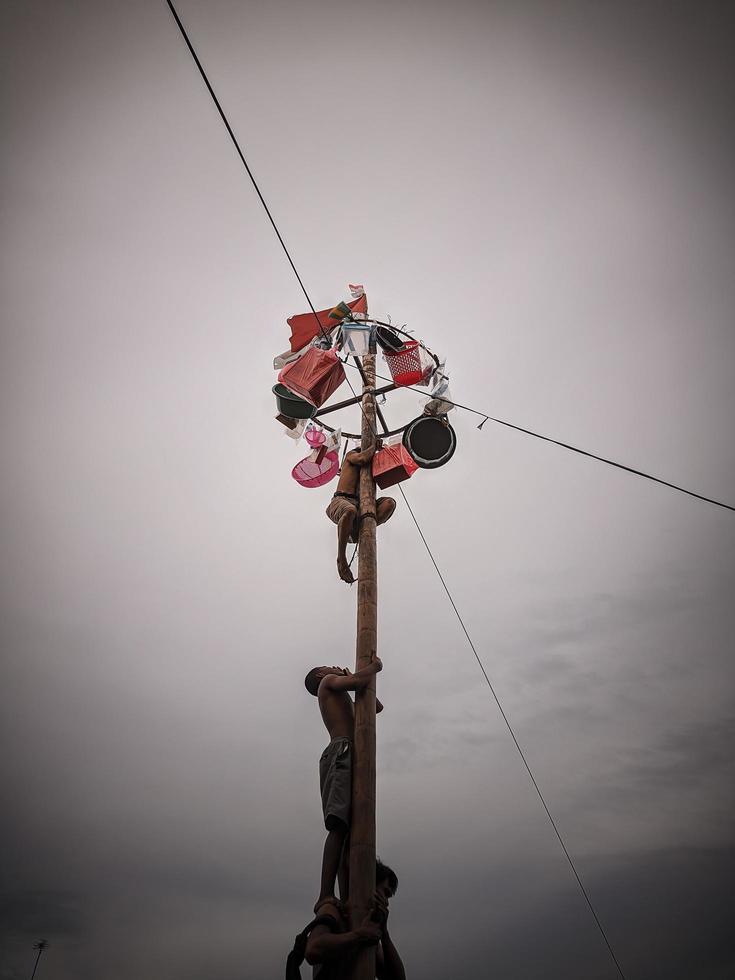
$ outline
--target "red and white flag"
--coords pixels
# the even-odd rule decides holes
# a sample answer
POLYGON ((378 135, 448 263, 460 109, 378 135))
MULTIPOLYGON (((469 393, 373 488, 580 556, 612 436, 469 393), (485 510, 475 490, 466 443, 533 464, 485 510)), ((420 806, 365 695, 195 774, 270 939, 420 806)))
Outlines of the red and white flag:
POLYGON ((348 289, 349 288, 351 295, 353 299, 358 299, 364 295, 365 291, 363 284, 354 285, 349 283, 348 289))

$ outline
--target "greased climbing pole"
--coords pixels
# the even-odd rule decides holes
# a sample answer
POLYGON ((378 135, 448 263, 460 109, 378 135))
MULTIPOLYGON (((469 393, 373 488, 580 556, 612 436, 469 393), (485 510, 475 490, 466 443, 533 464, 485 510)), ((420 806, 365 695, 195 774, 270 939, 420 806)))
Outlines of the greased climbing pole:
MULTIPOLYGON (((350 898, 353 926, 364 920, 375 888, 375 864, 376 832, 375 807, 376 775, 376 682, 374 674, 367 688, 355 694, 355 725, 350 858, 350 898)), ((377 560, 375 506, 376 491, 371 466, 362 466, 360 476, 360 514, 357 612, 356 671, 368 665, 377 651, 377 560)), ((370 449, 375 439, 375 342, 373 338, 370 353, 361 359, 364 377, 362 406, 363 410, 361 449, 370 449)), ((375 948, 371 946, 361 950, 355 957, 350 974, 352 980, 375 980, 375 948)))
MULTIPOLYGON (((390 498, 384 498, 376 511, 376 481, 382 490, 408 479, 419 469, 433 469, 447 461, 454 451, 455 436, 446 416, 453 408, 443 361, 405 331, 369 317, 363 287, 352 287, 353 303, 340 303, 332 309, 290 316, 291 348, 274 359, 274 368, 279 369, 278 382, 273 388, 279 413, 277 417, 298 445, 303 435, 312 451, 293 468, 292 477, 305 488, 319 488, 338 476, 340 445, 359 440, 362 454, 374 450, 379 433, 385 444, 360 466, 359 485, 335 496, 350 497, 357 492, 354 527, 358 545, 356 651, 355 673, 366 669, 377 655, 377 520, 386 521, 392 513, 390 498), (414 383, 426 387, 421 414, 391 431, 376 398, 414 383), (336 430, 324 421, 325 415, 359 407, 361 416, 361 433, 336 430), (376 389, 376 357, 379 344, 393 381, 376 389), (345 366, 357 371, 362 380, 362 390, 357 392, 345 374, 345 366), (330 403, 331 396, 345 382, 354 397, 330 403)), ((370 914, 376 882, 376 674, 371 675, 368 685, 355 691, 348 901, 352 929, 356 929, 370 914)), ((339 980, 375 980, 376 946, 366 945, 349 954, 338 966, 339 980)), ((344 543, 338 528, 338 568, 344 581, 352 582, 351 571, 342 564, 344 543)))

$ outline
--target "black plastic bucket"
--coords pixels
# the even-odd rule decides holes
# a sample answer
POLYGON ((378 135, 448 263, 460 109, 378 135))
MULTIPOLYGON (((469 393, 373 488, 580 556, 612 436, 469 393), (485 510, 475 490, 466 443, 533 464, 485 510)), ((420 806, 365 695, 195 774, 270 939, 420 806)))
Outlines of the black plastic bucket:
POLYGON ((272 390, 276 397, 277 406, 280 413, 289 418, 298 419, 308 419, 313 417, 317 411, 317 408, 293 393, 283 384, 278 383, 273 386, 272 390))
POLYGON ((378 345, 385 351, 392 352, 396 352, 402 349, 405 345, 405 341, 398 334, 386 327, 382 326, 378 326, 376 330, 376 340, 378 345))
POLYGON ((445 464, 452 456, 456 448, 456 435, 450 423, 442 418, 426 416, 420 416, 406 427, 403 437, 403 444, 419 467, 424 468, 437 468, 445 464))

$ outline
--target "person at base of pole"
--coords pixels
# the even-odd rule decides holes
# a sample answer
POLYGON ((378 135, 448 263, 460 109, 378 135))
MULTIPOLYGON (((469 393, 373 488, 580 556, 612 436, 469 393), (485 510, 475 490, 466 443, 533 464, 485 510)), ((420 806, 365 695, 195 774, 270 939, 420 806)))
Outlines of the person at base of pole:
MULTIPOLYGON (((354 735, 354 707, 348 692, 362 690, 368 686, 373 675, 382 670, 382 660, 375 654, 372 661, 354 675, 346 668, 322 666, 311 668, 304 681, 307 691, 318 698, 321 716, 330 737, 330 742, 323 752, 319 762, 320 788, 325 826, 328 833, 324 846, 319 897, 314 908, 315 912, 327 898, 334 899, 335 882, 339 872, 340 896, 345 900, 348 889, 348 865, 347 854, 350 823, 352 772, 352 746, 354 735)), ((382 705, 376 698, 376 711, 382 711, 382 705)))
POLYGON ((365 945, 376 945, 375 967, 377 980, 406 980, 405 968, 388 929, 389 903, 397 891, 398 881, 396 874, 378 859, 376 863, 376 888, 370 913, 359 927, 349 930, 341 908, 326 904, 319 909, 320 914, 327 912, 336 920, 337 928, 324 924, 317 925, 311 931, 305 947, 305 960, 314 967, 314 980, 341 980, 344 974, 339 967, 344 967, 349 955, 365 945))
MULTIPOLYGON (((347 453, 343 461, 337 488, 326 510, 327 517, 337 525, 338 544, 337 555, 337 565, 339 576, 342 580, 350 584, 355 582, 346 558, 347 541, 357 542, 359 533, 359 502, 359 481, 360 467, 371 463, 376 450, 382 444, 377 439, 370 448, 364 451, 353 450, 347 453)), ((397 504, 392 497, 383 497, 376 500, 375 518, 377 526, 386 523, 392 515, 397 504)))

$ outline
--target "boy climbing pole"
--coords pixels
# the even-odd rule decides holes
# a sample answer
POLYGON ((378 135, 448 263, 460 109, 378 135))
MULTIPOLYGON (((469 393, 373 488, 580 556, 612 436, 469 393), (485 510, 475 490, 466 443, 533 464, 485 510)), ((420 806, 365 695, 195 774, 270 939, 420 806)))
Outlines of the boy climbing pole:
MULTIPOLYGON (((354 675, 346 668, 321 666, 313 668, 306 676, 305 685, 308 692, 317 697, 322 719, 330 736, 330 742, 320 758, 320 788, 325 826, 328 833, 324 846, 319 897, 315 906, 315 911, 328 899, 335 901, 335 881, 340 870, 340 895, 343 901, 347 898, 347 861, 343 860, 343 849, 346 848, 350 825, 352 769, 352 747, 354 735, 354 707, 348 692, 361 690, 367 687, 372 676, 382 669, 382 660, 375 654, 372 661, 354 675)), ((381 711, 383 707, 376 699, 376 711, 381 711)))
MULTIPOLYGON (((327 516, 337 525, 338 544, 337 553, 337 565, 339 576, 342 580, 350 584, 355 582, 346 558, 346 549, 348 540, 354 542, 358 541, 360 516, 359 509, 359 481, 360 467, 371 463, 376 450, 382 445, 378 439, 370 448, 364 451, 353 450, 347 453, 343 461, 337 489, 326 511, 327 516)), ((392 497, 381 497, 376 500, 376 524, 380 525, 388 521, 395 510, 396 502, 392 497)))
POLYGON ((320 906, 317 916, 297 938, 287 961, 286 980, 302 980, 299 968, 304 959, 314 967, 314 980, 345 980, 351 974, 350 963, 352 954, 364 946, 376 947, 375 972, 376 980, 407 980, 404 964, 390 934, 388 924, 390 901, 398 888, 398 879, 394 871, 377 859, 376 864, 376 887, 369 911, 360 924, 351 924, 342 907, 328 899, 320 906))

